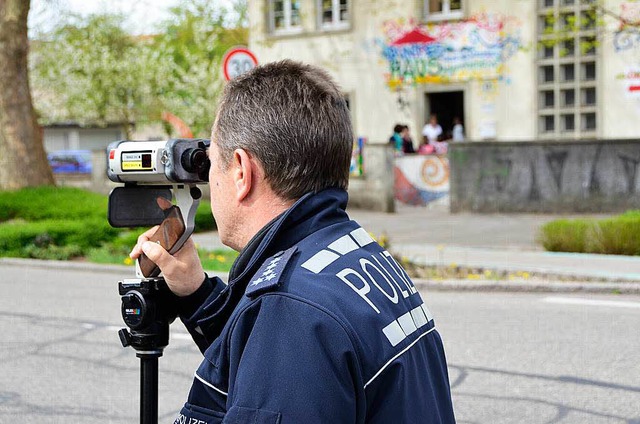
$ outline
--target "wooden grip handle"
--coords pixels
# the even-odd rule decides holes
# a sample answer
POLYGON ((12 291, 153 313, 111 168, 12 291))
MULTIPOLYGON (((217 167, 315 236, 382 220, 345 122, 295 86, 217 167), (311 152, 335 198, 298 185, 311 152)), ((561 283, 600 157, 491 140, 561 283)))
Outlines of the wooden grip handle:
MULTIPOLYGON (((158 243, 166 250, 170 252, 176 243, 185 232, 185 225, 178 207, 174 206, 166 210, 166 216, 154 234, 150 237, 149 241, 158 243)), ((144 277, 149 278, 159 276, 160 270, 157 265, 153 262, 143 253, 138 259, 139 263, 140 269, 144 277)))

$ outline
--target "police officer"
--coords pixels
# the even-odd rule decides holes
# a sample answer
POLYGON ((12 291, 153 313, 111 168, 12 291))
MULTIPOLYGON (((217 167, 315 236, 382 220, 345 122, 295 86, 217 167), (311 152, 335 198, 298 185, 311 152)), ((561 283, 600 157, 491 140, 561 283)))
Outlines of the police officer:
POLYGON ((240 252, 230 272, 228 285, 206 276, 191 240, 174 256, 148 240, 154 228, 141 236, 131 254, 136 259, 142 252, 159 265, 171 290, 178 296, 179 315, 205 357, 195 373, 190 394, 175 423, 253 423, 257 424, 324 423, 455 423, 444 350, 431 313, 402 267, 345 213, 353 135, 349 111, 337 86, 323 70, 287 60, 260 66, 226 84, 211 135, 209 183, 212 209, 222 242, 240 252))

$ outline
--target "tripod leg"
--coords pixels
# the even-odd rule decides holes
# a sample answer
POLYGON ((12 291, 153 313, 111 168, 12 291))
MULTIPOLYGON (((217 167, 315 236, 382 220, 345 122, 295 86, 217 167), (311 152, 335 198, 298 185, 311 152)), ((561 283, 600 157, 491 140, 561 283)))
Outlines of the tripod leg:
POLYGON ((140 393, 140 424, 157 424, 158 420, 158 356, 144 357, 141 356, 140 393))

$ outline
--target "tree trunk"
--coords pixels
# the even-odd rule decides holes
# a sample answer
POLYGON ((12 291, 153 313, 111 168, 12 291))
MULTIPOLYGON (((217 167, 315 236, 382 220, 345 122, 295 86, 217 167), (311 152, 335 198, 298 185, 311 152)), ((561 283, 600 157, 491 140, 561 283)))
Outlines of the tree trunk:
POLYGON ((42 133, 37 121, 33 107, 28 78, 28 49, 27 18, 30 6, 30 0, 0 0, 0 190, 8 190, 31 186, 54 184, 53 176, 44 150, 42 133))

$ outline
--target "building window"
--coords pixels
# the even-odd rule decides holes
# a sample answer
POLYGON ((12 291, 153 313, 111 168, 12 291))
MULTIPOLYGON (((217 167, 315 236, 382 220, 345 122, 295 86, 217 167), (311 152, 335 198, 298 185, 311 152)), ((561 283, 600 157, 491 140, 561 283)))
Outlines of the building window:
POLYGON ((350 0, 317 0, 319 23, 320 28, 324 30, 332 30, 349 28, 350 22, 350 0))
POLYGON ((538 136, 542 138, 573 139, 597 137, 597 53, 597 43, 594 11, 593 5, 597 0, 538 0, 537 20, 539 24, 537 37, 539 51, 537 55, 538 136))
POLYGON ((269 0, 269 16, 271 32, 277 34, 295 33, 301 31, 301 19, 300 6, 301 0, 269 0))
POLYGON ((463 13, 462 0, 425 0, 424 7, 425 19, 428 21, 438 21, 460 19, 463 17, 463 13))

